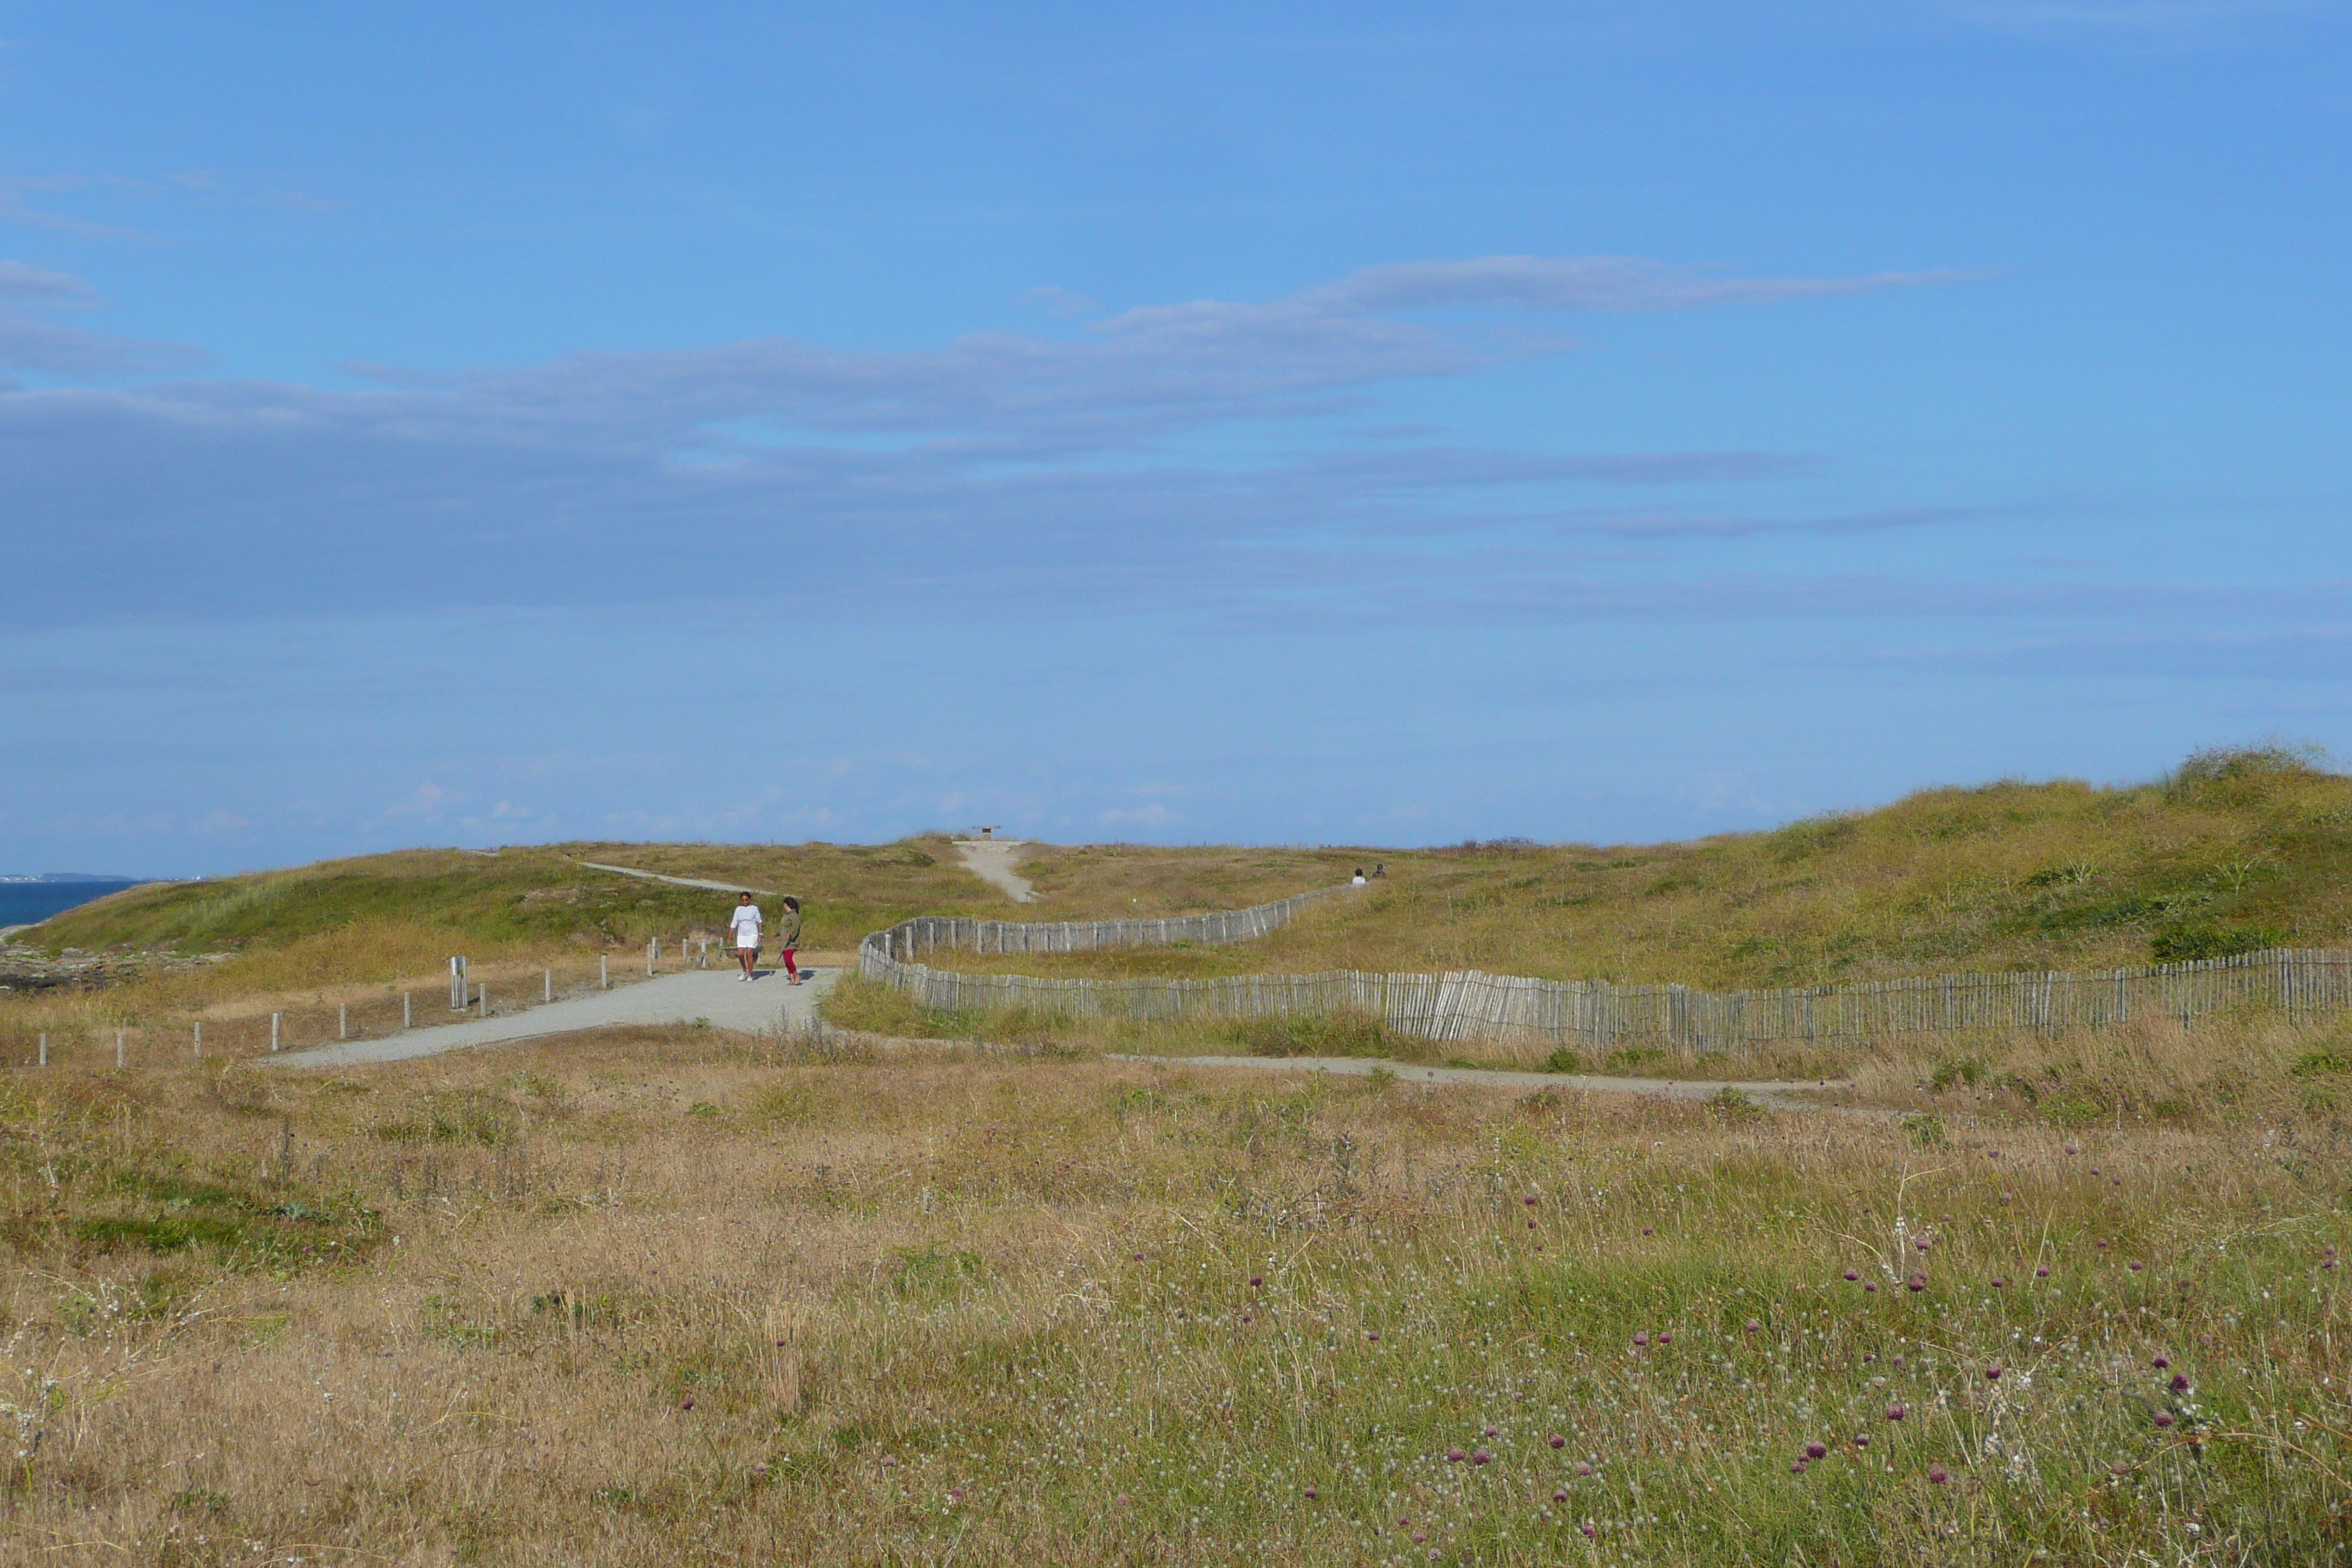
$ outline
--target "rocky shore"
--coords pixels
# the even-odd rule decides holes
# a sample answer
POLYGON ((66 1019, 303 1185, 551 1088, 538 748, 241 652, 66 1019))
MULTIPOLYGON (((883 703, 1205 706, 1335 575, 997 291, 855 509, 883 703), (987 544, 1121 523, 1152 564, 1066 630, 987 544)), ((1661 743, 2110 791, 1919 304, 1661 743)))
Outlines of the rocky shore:
POLYGON ((184 956, 165 952, 117 949, 95 951, 66 947, 53 958, 41 950, 0 940, 0 994, 103 988, 161 971, 190 970, 226 960, 230 954, 215 953, 184 956))

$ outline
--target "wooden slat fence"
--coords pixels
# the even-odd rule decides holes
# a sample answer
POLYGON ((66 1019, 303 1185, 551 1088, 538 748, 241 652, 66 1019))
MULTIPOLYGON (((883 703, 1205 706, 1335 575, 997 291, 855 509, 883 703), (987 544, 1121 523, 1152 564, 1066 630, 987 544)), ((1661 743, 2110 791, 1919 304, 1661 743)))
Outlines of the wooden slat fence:
POLYGON ((1832 985, 1715 993, 1675 985, 1619 985, 1461 972, 1438 974, 1333 972, 1187 980, 1048 978, 935 969, 919 959, 940 949, 996 952, 1068 952, 1111 946, 1247 940, 1280 926, 1304 903, 1337 889, 1220 915, 1044 926, 926 916, 868 936, 861 946, 861 973, 910 992, 928 1007, 960 1010, 1011 1007, 1137 1021, 1360 1011, 1382 1017, 1396 1031, 1435 1039, 1569 1044, 1604 1051, 1631 1046, 1740 1055, 1757 1047, 1889 1037, 2095 1026, 2153 1014, 2183 1021, 2253 1007, 2302 1015, 2352 1008, 2352 951, 2275 949, 2210 960, 2090 972, 1964 973, 1832 985))

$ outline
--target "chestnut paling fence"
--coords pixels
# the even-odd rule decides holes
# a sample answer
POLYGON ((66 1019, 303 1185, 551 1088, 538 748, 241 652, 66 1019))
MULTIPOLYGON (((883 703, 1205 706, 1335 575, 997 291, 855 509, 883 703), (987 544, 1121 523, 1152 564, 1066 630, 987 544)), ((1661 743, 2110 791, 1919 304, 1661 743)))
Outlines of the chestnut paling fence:
POLYGON ((1128 1021, 1244 1017, 1355 1010, 1381 1017, 1399 1032, 1435 1039, 1565 1044, 1605 1051, 1630 1047, 1738 1055, 1759 1047, 1896 1036, 2091 1027, 2152 1015, 2183 1020, 2253 1008, 2317 1014, 2352 1007, 2352 951, 2274 949, 2215 959, 2091 972, 1958 973, 1821 986, 1713 992, 1675 985, 1626 985, 1461 972, 1434 974, 1347 971, 1184 980, 1055 978, 955 972, 921 962, 940 950, 1003 953, 1082 951, 1102 947, 1242 941, 1284 925, 1307 902, 1349 890, 1343 886, 1239 910, 1165 920, 1032 925, 923 916, 866 937, 860 951, 861 974, 906 990, 929 1007, 953 1010, 1013 1007, 1128 1021))

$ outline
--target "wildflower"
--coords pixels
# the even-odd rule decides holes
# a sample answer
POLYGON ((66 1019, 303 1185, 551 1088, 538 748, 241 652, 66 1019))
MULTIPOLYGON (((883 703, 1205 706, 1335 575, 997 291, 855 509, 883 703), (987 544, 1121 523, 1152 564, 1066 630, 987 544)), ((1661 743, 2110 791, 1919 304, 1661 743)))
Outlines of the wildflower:
POLYGON ((1483 1436, 1488 1438, 1498 1436, 1498 1429, 1491 1425, 1483 1428, 1483 1436))
POLYGON ((1864 1281, 1864 1288, 1866 1293, 1875 1293, 1878 1288, 1875 1281, 1864 1281))
POLYGON ((1801 1458, 1791 1462, 1790 1472, 1796 1475, 1803 1475, 1807 1469, 1806 1461, 1801 1458))
POLYGON ((1308 1501, 1317 1500, 1319 1497, 1319 1489, 1314 1487, 1309 1487, 1305 1489, 1304 1496, 1308 1501))
POLYGON ((1378 1342, 1381 1336, 1378 1331, 1368 1331, 1366 1336, 1367 1342, 1378 1342))
POLYGON ((1984 1375, 1988 1381, 1997 1381, 2002 1374, 2004 1369, 1998 1363, 1987 1365, 1984 1371, 1984 1375))
POLYGON ((1899 1404, 1888 1405, 1885 1418, 1890 1422, 1898 1422, 1906 1418, 1906 1406, 1899 1404))
POLYGON ((1456 1463, 1464 1461, 1467 1457, 1465 1451, 1457 1447, 1452 1447, 1447 1450, 1445 1457, 1447 1461, 1456 1463))
POLYGON ((1575 1468, 1575 1473, 1580 1478, 1589 1478, 1593 1472, 1593 1466, 1589 1462, 1580 1461, 1575 1468))
POLYGON ((1566 1439, 1561 1434, 1554 1433, 1548 1438, 1549 1446, 1555 1450, 1564 1447, 1566 1439))
POLYGON ((1493 1458, 1490 1452, 1484 1447, 1480 1447, 1470 1456, 1470 1462, 1475 1466, 1483 1466, 1491 1462, 1493 1458))
POLYGON ((2050 1276, 2051 1270, 2046 1265, 2037 1266, 2035 1271, 2035 1278, 2045 1279, 2050 1276))
POLYGON ((1856 1435, 1852 1441, 1856 1449, 1866 1449, 1869 1446, 1870 1440, 1867 1435, 1856 1435))
POLYGON ((1931 1238, 1924 1234, 1915 1238, 1915 1246, 1917 1250, 1924 1252, 1929 1250, 1931 1246, 1931 1238))
POLYGON ((1649 1342, 1649 1335, 1645 1332, 1637 1332, 1633 1337, 1633 1344, 1637 1347, 1645 1347, 1649 1342))
POLYGON ((1532 1230, 1538 1228, 1538 1222, 1531 1218, 1527 1223, 1527 1227, 1532 1230))
POLYGON ((1133 1258, 1135 1261, 1141 1262, 1145 1260, 1145 1254, 1139 1251, 1134 1254, 1133 1258))
POLYGON ((1523 1201, 1527 1205, 1531 1207, 1537 1205, 1538 1200, 1537 1195, 1529 1194, 1525 1197, 1523 1201))
POLYGON ((2154 1417, 2155 1425, 2161 1428, 2168 1428, 2176 1424, 2176 1417, 2171 1411, 2158 1411, 2154 1417))
POLYGON ((2158 1355, 2153 1359, 2152 1364, 2155 1369, 2161 1370, 2168 1369, 2170 1363, 2168 1356, 2158 1355))
POLYGON ((1805 1449, 1805 1457, 1810 1460, 1818 1460, 1824 1458, 1828 1450, 1825 1445, 1818 1441, 1807 1443, 1805 1449))
POLYGON ((1673 1335, 1671 1331, 1658 1332, 1656 1336, 1656 1342, 1661 1345, 1672 1344, 1673 1335))
POLYGON ((2178 1393, 2186 1393, 2189 1387, 2189 1381, 2184 1373, 2175 1373, 2170 1382, 2171 1388, 2178 1393))
POLYGON ((1263 1288, 1263 1276, 1253 1275, 1249 1280, 1250 1287, 1254 1289, 1263 1288))
POLYGON ((1996 1289, 2005 1288, 2006 1280, 2000 1277, 1994 1277, 1990 1282, 1991 1287, 1996 1289))
MULTIPOLYGON (((961 1501, 964 1495, 961 1488, 950 1488, 947 1494, 948 1500, 952 1503, 961 1501)), ((1123 1495, 1120 1501, 1126 1501, 1123 1495)))
POLYGON ((1753 1333, 1760 1331, 1761 1325, 1758 1320, 1751 1318, 1747 1320, 1744 1325, 1745 1331, 1753 1333))
POLYGON ((1581 1533, 1589 1539, 1593 1538, 1598 1534, 1592 1521, 1587 1521, 1580 1527, 1581 1533))
POLYGON ((2130 1271, 2136 1272, 2142 1271, 2143 1264, 2137 1260, 2133 1260, 2127 1266, 2130 1271))
POLYGON ((1906 1284, 1908 1289, 1915 1293, 1924 1291, 1927 1287, 1927 1279, 1924 1272, 1915 1271, 1908 1278, 1906 1284))
POLYGON ((1843 1271, 1843 1278, 1849 1281, 1856 1281, 1860 1278, 1858 1270, 1849 1268, 1843 1271))
POLYGON ((1557 1504, 1565 1503, 1569 1499, 1569 1494, 1565 1489, 1556 1489, 1552 1496, 1552 1500, 1557 1504))
POLYGON ((884 1468, 898 1468, 898 1462, 895 1457, 885 1455, 880 1458, 880 1466, 884 1468))
POLYGON ((690 1396, 682 1400, 681 1409, 690 1411, 694 1406, 694 1401, 690 1396))
POLYGON ((2064 1152, 2069 1155, 2079 1154, 2079 1148, 2077 1145, 2070 1144, 2065 1146, 2064 1152))
POLYGON ((1245 1312, 1240 1316, 1240 1321, 1245 1325, 1254 1321, 1254 1318, 1253 1314, 1245 1312))
POLYGON ((1950 1479, 1948 1470, 1941 1465, 1935 1465, 1930 1468, 1927 1473, 1927 1479, 1933 1484, 1940 1486, 1948 1483, 1950 1479))

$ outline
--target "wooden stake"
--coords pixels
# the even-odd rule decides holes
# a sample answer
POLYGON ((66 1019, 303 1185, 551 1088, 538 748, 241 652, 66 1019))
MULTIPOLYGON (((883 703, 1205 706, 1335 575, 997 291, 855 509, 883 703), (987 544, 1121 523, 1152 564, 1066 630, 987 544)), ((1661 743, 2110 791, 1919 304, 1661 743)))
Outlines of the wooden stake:
POLYGON ((281 1015, 274 1012, 270 1016, 270 1026, 269 1052, 276 1053, 280 1049, 281 1015))
POLYGON ((118 1029, 116 1033, 115 1050, 116 1060, 115 1064, 118 1069, 124 1068, 126 1055, 125 1031, 118 1029))

